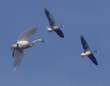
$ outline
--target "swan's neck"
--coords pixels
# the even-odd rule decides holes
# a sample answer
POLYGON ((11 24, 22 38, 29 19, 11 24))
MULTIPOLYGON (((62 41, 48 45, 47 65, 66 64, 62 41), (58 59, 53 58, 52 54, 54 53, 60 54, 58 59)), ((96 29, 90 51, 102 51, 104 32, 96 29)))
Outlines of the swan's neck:
POLYGON ((33 44, 30 44, 30 48, 31 47, 38 41, 40 40, 36 40, 31 43, 33 44))
POLYGON ((42 39, 38 39, 34 41, 33 41, 31 45, 30 43, 30 47, 32 47, 37 41, 44 42, 42 39))
POLYGON ((41 41, 38 39, 32 42, 32 44, 34 44, 38 41, 41 41))
POLYGON ((29 47, 31 47, 35 44, 33 43, 29 45, 31 46, 29 47))
POLYGON ((40 39, 36 39, 38 40, 33 41, 31 45, 32 47, 36 42, 40 41, 41 42, 43 41, 40 39))

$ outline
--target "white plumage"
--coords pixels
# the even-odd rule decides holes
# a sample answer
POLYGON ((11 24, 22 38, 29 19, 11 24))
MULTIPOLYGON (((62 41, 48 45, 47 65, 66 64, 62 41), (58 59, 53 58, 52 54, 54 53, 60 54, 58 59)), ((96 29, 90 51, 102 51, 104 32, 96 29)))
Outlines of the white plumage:
POLYGON ((15 72, 18 68, 21 62, 23 55, 24 55, 23 50, 33 46, 35 42, 40 41, 41 42, 45 42, 41 39, 38 39, 32 42, 32 44, 30 44, 28 40, 29 40, 29 37, 35 33, 38 28, 32 27, 30 28, 26 31, 21 34, 18 39, 17 43, 13 43, 10 47, 10 50, 14 49, 13 52, 13 57, 15 57, 14 62, 14 66, 13 64, 14 68, 14 70, 15 72))

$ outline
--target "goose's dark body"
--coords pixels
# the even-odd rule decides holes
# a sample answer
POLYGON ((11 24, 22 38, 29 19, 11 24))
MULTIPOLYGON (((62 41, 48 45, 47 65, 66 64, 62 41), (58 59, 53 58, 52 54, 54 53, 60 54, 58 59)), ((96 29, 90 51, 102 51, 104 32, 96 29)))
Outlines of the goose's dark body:
MULTIPOLYGON (((89 47, 87 42, 86 41, 82 35, 81 37, 81 41, 84 51, 85 52, 81 54, 85 54, 83 55, 86 56, 88 56, 91 61, 96 65, 98 65, 98 63, 96 59, 93 54, 93 52, 99 52, 97 51, 91 51, 89 47), (88 52, 89 52, 89 53, 88 54, 88 52)), ((83 56, 82 56, 82 57, 83 57, 83 56)))
POLYGON ((63 33, 60 29, 61 27, 65 27, 64 26, 60 26, 60 27, 56 25, 56 23, 53 17, 49 12, 47 9, 44 9, 46 15, 48 19, 49 23, 51 27, 52 28, 48 28, 47 30, 49 33, 48 29, 51 29, 50 33, 52 30, 54 31, 62 38, 64 38, 64 34, 63 33))

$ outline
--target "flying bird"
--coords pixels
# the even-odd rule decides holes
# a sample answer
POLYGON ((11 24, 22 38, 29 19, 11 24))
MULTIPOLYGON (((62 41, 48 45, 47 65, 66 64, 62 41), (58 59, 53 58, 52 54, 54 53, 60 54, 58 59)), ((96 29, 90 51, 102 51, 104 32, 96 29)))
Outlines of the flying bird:
POLYGON ((99 52, 97 50, 93 51, 91 51, 88 45, 83 36, 81 36, 81 41, 84 51, 84 53, 81 53, 80 56, 81 58, 85 56, 88 56, 91 61, 96 65, 98 65, 98 63, 96 59, 93 54, 95 52, 99 52))
POLYGON ((57 26, 55 21, 53 17, 46 8, 45 10, 44 8, 45 13, 47 17, 51 27, 48 27, 47 25, 47 31, 50 32, 54 31, 62 38, 64 38, 64 35, 63 32, 59 29, 65 26, 57 26))
POLYGON ((15 72, 18 68, 20 64, 24 54, 23 51, 23 50, 31 47, 36 43, 34 42, 40 41, 41 42, 45 42, 41 39, 38 39, 32 42, 32 44, 30 44, 28 40, 29 40, 29 37, 35 33, 38 28, 32 27, 30 28, 26 31, 21 34, 18 39, 17 43, 14 42, 10 47, 10 50, 14 49, 13 50, 12 56, 15 57, 14 60, 14 65, 13 63, 14 69, 15 72))

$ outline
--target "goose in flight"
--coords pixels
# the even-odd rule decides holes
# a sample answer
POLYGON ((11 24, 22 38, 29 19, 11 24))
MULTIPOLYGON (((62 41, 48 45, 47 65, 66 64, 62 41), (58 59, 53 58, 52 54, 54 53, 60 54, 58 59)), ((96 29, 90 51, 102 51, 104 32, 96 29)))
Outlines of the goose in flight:
POLYGON ((96 65, 98 65, 98 63, 96 59, 93 54, 95 52, 99 52, 97 50, 93 51, 91 51, 88 45, 83 36, 81 36, 81 41, 84 51, 84 53, 81 53, 80 56, 81 58, 85 56, 88 56, 91 61, 96 65))
POLYGON ((65 26, 57 26, 55 21, 53 17, 46 8, 45 10, 44 10, 49 22, 51 27, 47 27, 47 31, 50 32, 54 31, 62 38, 64 38, 64 35, 63 32, 59 29, 65 26))
POLYGON ((32 44, 30 44, 28 40, 29 40, 29 37, 35 33, 38 28, 32 27, 30 28, 26 31, 21 34, 18 39, 17 43, 14 42, 10 47, 10 51, 11 50, 13 49, 13 53, 12 56, 15 57, 13 67, 14 65, 14 70, 15 72, 18 68, 21 62, 23 55, 24 55, 23 50, 33 46, 35 42, 40 41, 41 42, 45 42, 41 39, 38 39, 32 42, 32 44))

